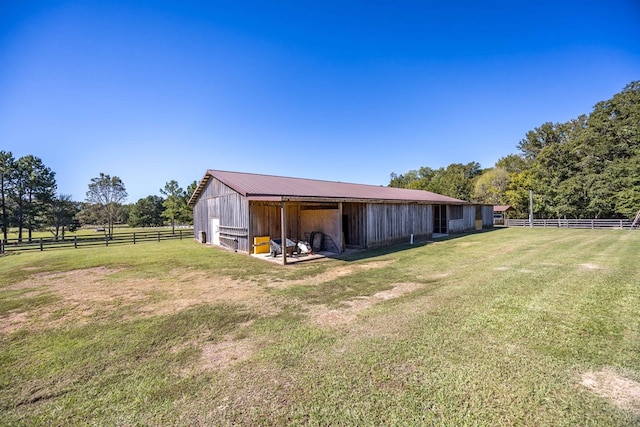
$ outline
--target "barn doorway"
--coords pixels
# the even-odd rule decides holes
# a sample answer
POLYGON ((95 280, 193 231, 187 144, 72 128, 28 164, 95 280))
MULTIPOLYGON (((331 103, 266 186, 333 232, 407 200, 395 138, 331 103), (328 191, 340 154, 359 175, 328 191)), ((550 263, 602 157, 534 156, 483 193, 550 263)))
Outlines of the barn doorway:
POLYGON ((216 245, 220 245, 220 232, 219 228, 220 220, 219 218, 212 218, 211 221, 211 228, 212 244, 216 245))
POLYGON ((350 245, 351 243, 349 231, 349 216, 347 215, 342 215, 342 230, 345 244, 350 245))
POLYGON ((345 246, 353 248, 361 248, 366 247, 365 231, 366 227, 366 205, 363 203, 355 203, 345 202, 342 206, 342 234, 343 232, 345 246))
POLYGON ((434 213, 434 223, 433 232, 440 234, 447 234, 447 205, 433 205, 434 213))

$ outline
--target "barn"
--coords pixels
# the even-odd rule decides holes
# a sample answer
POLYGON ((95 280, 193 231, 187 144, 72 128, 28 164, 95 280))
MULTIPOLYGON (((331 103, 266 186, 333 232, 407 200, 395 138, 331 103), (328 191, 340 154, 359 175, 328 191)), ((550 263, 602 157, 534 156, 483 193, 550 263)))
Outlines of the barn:
POLYGON ((188 202, 194 211, 194 236, 199 242, 221 246, 247 253, 253 253, 255 238, 307 240, 313 232, 323 233, 323 249, 340 253, 346 248, 372 248, 420 238, 429 238, 435 234, 452 234, 493 226, 493 206, 476 204, 426 191, 278 176, 215 170, 208 169, 188 202))

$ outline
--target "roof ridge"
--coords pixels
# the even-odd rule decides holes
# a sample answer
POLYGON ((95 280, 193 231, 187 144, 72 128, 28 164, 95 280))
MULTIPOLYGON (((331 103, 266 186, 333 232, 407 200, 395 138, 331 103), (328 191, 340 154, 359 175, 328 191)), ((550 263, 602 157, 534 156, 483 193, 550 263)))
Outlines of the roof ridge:
MULTIPOLYGON (((379 185, 373 184, 366 184, 351 182, 339 181, 323 179, 295 177, 289 176, 248 172, 229 171, 216 169, 209 169, 208 172, 215 172, 228 173, 242 175, 262 176, 266 177, 279 178, 300 180, 309 181, 314 181, 328 183, 346 184, 353 185, 362 186, 381 187, 396 188, 394 187, 390 187, 380 184, 379 185)), ((427 191, 425 190, 419 190, 422 191, 427 191)))

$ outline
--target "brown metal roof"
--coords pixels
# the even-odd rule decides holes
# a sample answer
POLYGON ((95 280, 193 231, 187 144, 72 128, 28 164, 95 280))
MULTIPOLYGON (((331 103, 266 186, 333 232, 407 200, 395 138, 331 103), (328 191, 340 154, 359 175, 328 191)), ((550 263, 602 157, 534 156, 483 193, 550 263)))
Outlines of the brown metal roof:
POLYGON ((190 200, 189 204, 195 203, 209 178, 214 177, 229 187, 246 197, 256 200, 276 197, 280 199, 285 198, 334 199, 370 200, 417 202, 425 202, 449 204, 467 204, 468 202, 427 191, 395 188, 389 187, 318 180, 246 173, 214 170, 208 170, 190 200))

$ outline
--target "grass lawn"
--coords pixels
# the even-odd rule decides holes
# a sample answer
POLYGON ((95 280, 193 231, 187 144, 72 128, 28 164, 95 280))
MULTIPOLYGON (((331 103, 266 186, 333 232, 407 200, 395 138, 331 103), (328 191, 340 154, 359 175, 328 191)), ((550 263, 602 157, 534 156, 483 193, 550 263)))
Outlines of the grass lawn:
POLYGON ((272 425, 617 426, 640 425, 640 232, 615 230, 504 229, 411 246, 387 248, 342 259, 282 266, 200 245, 190 240, 14 254, 0 258, 0 425, 272 425))

